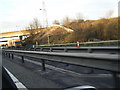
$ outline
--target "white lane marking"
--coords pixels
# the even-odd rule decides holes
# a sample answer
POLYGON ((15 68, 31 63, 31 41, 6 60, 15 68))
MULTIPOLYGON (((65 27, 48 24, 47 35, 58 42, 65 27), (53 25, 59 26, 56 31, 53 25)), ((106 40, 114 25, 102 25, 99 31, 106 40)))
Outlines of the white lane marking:
MULTIPOLYGON (((82 74, 78 73, 68 70, 67 70, 50 65, 46 64, 45 63, 45 67, 49 68, 50 69, 54 70, 58 72, 66 73, 70 73, 68 74, 73 76, 73 74, 80 77, 102 77, 100 78, 105 77, 112 77, 112 75, 110 74, 82 74)), ((43 65, 39 62, 30 60, 26 58, 24 58, 24 60, 34 64, 42 66, 43 65)), ((18 58, 21 58, 17 56, 15 56, 18 58)))
POLYGON ((22 87, 24 90, 28 90, 16 77, 6 68, 4 66, 5 69, 8 73, 15 84, 17 86, 18 90, 21 90, 22 87))

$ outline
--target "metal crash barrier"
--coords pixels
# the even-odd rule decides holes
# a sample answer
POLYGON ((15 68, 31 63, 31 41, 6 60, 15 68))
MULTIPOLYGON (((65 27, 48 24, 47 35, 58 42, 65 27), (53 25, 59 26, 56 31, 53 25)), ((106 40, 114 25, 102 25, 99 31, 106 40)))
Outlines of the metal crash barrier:
POLYGON ((120 55, 116 54, 103 54, 87 53, 70 53, 66 52, 68 53, 63 52, 65 53, 53 52, 43 52, 33 51, 17 50, 9 50, 5 49, 7 50, 3 50, 3 55, 8 56, 10 56, 8 57, 14 59, 14 55, 18 55, 21 56, 22 62, 23 63, 25 63, 24 58, 25 56, 30 57, 37 58, 42 61, 42 70, 45 71, 45 61, 47 60, 59 62, 71 64, 76 65, 82 66, 86 67, 99 69, 109 71, 112 73, 114 80, 115 87, 118 88, 119 86, 119 79, 118 75, 120 72, 119 65, 120 61, 118 56, 120 55))

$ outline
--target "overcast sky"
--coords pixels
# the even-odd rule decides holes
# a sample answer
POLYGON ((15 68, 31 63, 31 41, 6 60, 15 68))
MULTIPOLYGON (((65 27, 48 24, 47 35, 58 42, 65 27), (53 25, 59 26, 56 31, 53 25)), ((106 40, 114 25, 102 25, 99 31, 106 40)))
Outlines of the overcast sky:
MULTIPOLYGON (((114 12, 112 16, 115 17, 119 16, 118 15, 118 1, 120 0, 44 0, 45 2, 46 6, 48 21, 49 25, 51 25, 54 20, 58 20, 61 21, 67 16, 71 18, 71 19, 75 19, 80 12, 84 17, 84 19, 98 19, 106 16, 106 13, 111 10, 115 11, 114 12)), ((42 6, 42 2, 43 0, 4 0, 0 0, 0 32, 17 31, 15 30, 25 29, 33 19, 34 18, 38 18, 42 25, 43 23, 44 25, 43 18, 45 17, 42 10, 39 10, 43 8, 42 6)))

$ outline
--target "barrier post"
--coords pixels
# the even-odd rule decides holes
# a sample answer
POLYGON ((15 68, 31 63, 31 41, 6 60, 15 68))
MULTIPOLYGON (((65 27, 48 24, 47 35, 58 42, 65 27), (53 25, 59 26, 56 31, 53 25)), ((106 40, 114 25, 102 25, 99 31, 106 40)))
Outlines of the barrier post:
POLYGON ((120 88, 119 83, 120 82, 118 76, 119 75, 115 72, 112 72, 113 78, 114 83, 113 81, 114 85, 114 88, 116 88, 116 90, 119 88, 120 88))
POLYGON ((10 57, 10 52, 9 54, 9 59, 10 57))
POLYGON ((12 53, 12 59, 14 59, 14 55, 12 53))
POLYGON ((22 63, 24 63, 24 56, 21 56, 22 60, 22 63))
POLYGON ((45 60, 42 59, 42 71, 45 71, 46 70, 45 65, 45 60))

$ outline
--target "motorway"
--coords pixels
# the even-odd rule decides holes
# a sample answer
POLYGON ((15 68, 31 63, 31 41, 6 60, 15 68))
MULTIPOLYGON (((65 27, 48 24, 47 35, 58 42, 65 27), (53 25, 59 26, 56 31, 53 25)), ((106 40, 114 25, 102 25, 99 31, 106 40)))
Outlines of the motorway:
POLYGON ((15 56, 15 58, 14 60, 5 56, 3 56, 2 59, 3 66, 4 66, 20 81, 28 88, 65 88, 77 86, 86 85, 90 85, 94 86, 98 88, 113 88, 113 80, 112 76, 109 72, 101 70, 92 69, 78 66, 69 65, 64 63, 64 64, 56 62, 52 62, 48 61, 46 63, 46 71, 42 71, 41 63, 42 62, 35 58, 26 57, 25 59, 25 63, 21 63, 21 60, 19 56, 15 56))

